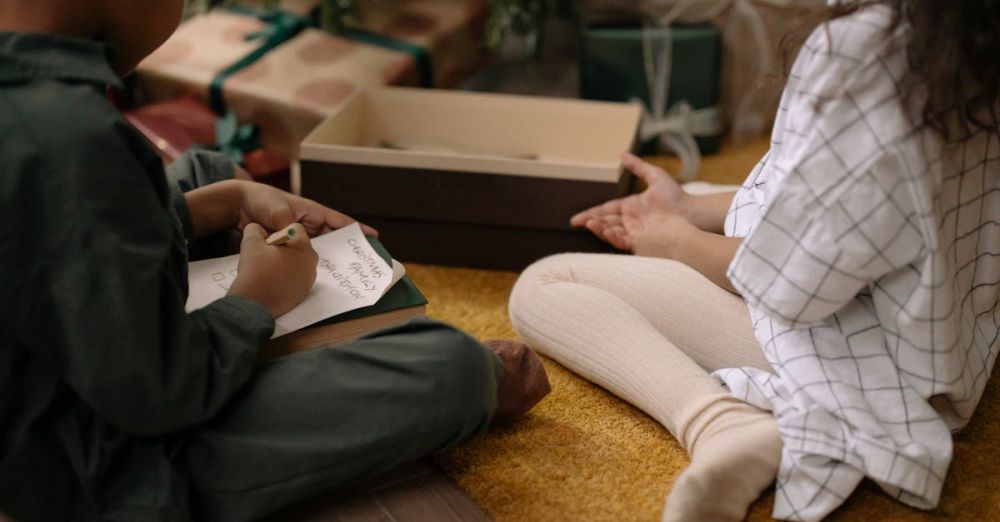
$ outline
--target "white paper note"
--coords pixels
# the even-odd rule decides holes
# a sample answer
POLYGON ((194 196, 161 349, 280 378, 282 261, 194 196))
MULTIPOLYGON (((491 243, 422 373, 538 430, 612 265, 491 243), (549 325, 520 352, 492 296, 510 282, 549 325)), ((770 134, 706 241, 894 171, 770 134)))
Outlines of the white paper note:
MULTIPOLYGON (((391 267, 378 255, 365 238, 358 224, 355 223, 310 240, 320 259, 317 266, 317 279, 307 298, 294 309, 276 319, 274 338, 289 333, 336 315, 375 304, 387 290, 405 274, 404 266, 393 260, 391 267)), ((189 294, 185 309, 190 311, 203 307, 226 295, 237 274, 239 254, 225 257, 193 262, 189 264, 189 294)))

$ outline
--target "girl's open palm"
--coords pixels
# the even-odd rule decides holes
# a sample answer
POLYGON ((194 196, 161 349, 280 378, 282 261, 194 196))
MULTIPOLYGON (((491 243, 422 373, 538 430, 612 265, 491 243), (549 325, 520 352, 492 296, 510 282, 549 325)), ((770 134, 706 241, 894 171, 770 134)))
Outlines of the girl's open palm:
POLYGON ((576 214, 570 220, 571 225, 577 227, 586 227, 599 237, 619 249, 631 251, 634 238, 657 216, 664 214, 674 214, 683 215, 686 202, 686 194, 675 180, 662 169, 642 160, 631 154, 622 154, 622 163, 627 169, 645 182, 648 187, 643 192, 611 200, 576 214))

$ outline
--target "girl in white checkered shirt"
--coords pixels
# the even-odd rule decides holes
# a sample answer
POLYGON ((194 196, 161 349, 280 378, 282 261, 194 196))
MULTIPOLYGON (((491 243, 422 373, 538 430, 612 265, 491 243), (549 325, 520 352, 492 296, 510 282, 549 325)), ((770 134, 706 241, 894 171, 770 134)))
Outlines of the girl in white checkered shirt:
POLYGON ((666 520, 740 519, 755 498, 777 478, 774 513, 777 518, 811 520, 827 516, 867 475, 900 502, 925 510, 936 507, 952 453, 951 433, 968 423, 996 361, 1000 314, 1000 72, 999 3, 992 1, 888 0, 833 6, 831 18, 806 40, 792 68, 772 134, 771 148, 738 191, 696 195, 685 192, 661 170, 627 154, 623 164, 649 185, 642 194, 612 201, 574 216, 572 222, 636 256, 569 254, 547 258, 528 268, 515 286, 510 305, 512 323, 529 344, 637 406, 663 424, 690 452, 692 463, 677 480, 663 510, 666 520))

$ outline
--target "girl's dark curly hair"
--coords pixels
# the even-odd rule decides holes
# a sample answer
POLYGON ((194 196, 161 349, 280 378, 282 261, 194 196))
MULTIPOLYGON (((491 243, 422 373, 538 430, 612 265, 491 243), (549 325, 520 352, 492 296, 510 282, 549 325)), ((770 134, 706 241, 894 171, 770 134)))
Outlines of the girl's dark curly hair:
POLYGON ((909 26, 909 40, 906 44, 910 71, 925 87, 927 97, 922 109, 923 123, 938 131, 946 140, 963 140, 980 130, 1000 134, 1000 0, 839 0, 823 15, 829 20, 845 16, 870 5, 887 4, 894 13, 888 32, 895 31, 902 23, 909 26))

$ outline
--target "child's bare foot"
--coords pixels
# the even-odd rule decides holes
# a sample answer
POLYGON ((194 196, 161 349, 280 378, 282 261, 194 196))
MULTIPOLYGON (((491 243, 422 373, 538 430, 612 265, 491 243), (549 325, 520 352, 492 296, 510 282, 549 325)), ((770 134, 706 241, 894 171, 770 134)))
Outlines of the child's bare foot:
POLYGON ((496 339, 484 341, 485 345, 498 355, 503 362, 504 374, 497 391, 497 407, 492 421, 496 425, 508 425, 520 419, 536 404, 550 392, 551 388, 541 361, 535 353, 522 343, 513 341, 496 339))
POLYGON ((732 521, 744 519, 748 508, 775 479, 778 469, 782 444, 775 421, 769 413, 759 412, 742 422, 731 423, 720 430, 706 435, 695 447, 688 467, 678 478, 668 496, 662 518, 664 522, 685 521, 732 521))

